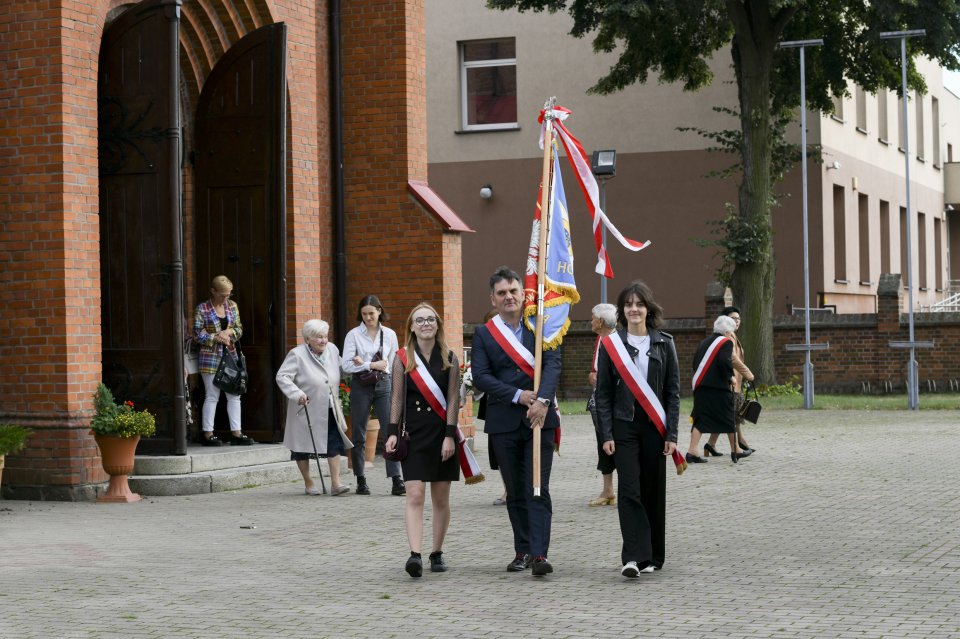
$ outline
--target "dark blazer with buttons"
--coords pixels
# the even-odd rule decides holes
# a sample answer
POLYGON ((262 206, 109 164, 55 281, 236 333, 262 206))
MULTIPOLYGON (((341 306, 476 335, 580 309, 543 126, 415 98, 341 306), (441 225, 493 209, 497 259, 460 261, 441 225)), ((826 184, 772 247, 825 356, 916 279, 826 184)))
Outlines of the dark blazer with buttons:
MULTIPOLYGON (((487 405, 484 431, 489 434, 498 434, 510 432, 522 426, 530 426, 526 417, 527 407, 512 402, 517 390, 533 390, 533 380, 520 369, 501 347, 484 324, 475 328, 471 346, 471 367, 475 386, 486 394, 487 405)), ((537 396, 554 400, 561 372, 561 357, 558 349, 543 351, 541 381, 537 396)), ((551 405, 542 429, 554 429, 560 424, 555 408, 551 405)), ((533 352, 535 343, 535 334, 524 326, 521 340, 523 345, 533 352)))
MULTIPOLYGON (((660 400, 666 414, 666 440, 676 442, 678 434, 679 410, 679 367, 673 337, 669 334, 650 327, 650 344, 647 382, 660 400)), ((599 352, 595 400, 598 419, 600 424, 602 441, 613 441, 613 419, 632 422, 636 411, 643 411, 622 378, 605 349, 601 347, 599 352)), ((626 329, 617 330, 631 358, 637 356, 638 350, 628 342, 626 329)))

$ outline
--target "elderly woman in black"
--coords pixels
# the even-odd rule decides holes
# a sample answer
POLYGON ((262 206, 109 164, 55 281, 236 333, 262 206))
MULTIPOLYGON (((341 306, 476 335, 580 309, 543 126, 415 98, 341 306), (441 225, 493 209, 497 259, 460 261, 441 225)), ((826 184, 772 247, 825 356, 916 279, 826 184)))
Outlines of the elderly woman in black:
POLYGON ((732 462, 737 463, 739 459, 749 455, 738 446, 736 435, 736 412, 734 386, 735 382, 734 365, 734 344, 733 337, 736 326, 735 320, 722 314, 714 322, 713 333, 701 342, 694 357, 693 386, 694 390, 693 421, 690 443, 686 457, 687 463, 702 463, 707 460, 700 456, 698 446, 702 433, 726 433, 730 442, 732 462))
POLYGON ((619 330, 602 339, 597 366, 596 408, 605 452, 614 456, 618 478, 618 510, 623 543, 621 556, 623 577, 634 578, 661 568, 665 557, 665 488, 666 459, 676 451, 679 409, 679 378, 677 356, 672 336, 659 330, 662 323, 662 308, 656 303, 648 286, 636 280, 619 294, 617 303, 619 330))

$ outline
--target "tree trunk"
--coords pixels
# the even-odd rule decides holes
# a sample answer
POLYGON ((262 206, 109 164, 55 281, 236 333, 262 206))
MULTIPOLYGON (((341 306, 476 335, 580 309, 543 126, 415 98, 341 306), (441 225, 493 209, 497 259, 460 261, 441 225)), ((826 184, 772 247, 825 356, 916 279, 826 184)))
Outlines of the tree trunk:
POLYGON ((770 77, 773 61, 773 49, 756 44, 757 38, 748 46, 741 47, 739 34, 733 45, 733 58, 737 79, 742 135, 742 179, 739 189, 739 217, 741 223, 757 230, 763 244, 756 258, 744 263, 736 262, 731 277, 731 286, 735 303, 740 307, 742 322, 737 335, 743 345, 747 362, 758 383, 776 384, 775 358, 773 336, 773 311, 775 276, 771 214, 773 191, 770 172, 773 146, 773 134, 771 127, 770 77))

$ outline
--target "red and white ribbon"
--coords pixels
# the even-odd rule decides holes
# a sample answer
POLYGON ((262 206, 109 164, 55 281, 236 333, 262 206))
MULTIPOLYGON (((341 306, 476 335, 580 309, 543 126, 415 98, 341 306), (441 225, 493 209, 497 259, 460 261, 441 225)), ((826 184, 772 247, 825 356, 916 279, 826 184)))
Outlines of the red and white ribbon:
POLYGON ((692 378, 692 387, 695 391, 702 381, 718 353, 721 346, 726 342, 731 341, 730 338, 723 336, 718 336, 709 346, 692 378))
MULTIPOLYGON (((595 245, 598 255, 598 260, 595 271, 610 279, 614 276, 602 238, 601 224, 627 249, 635 252, 646 248, 650 243, 649 241, 641 242, 624 237, 607 217, 599 204, 599 187, 591 168, 590 160, 578 139, 573 136, 562 122, 572 113, 567 108, 555 107, 550 113, 557 134, 574 169, 578 183, 585 197, 588 209, 591 216, 595 245)), ((541 124, 540 147, 543 150, 545 126, 545 112, 541 111, 539 120, 541 124)))
MULTIPOLYGON (((663 438, 666 439, 666 414, 661 402, 640 371, 629 354, 619 334, 615 333, 602 338, 601 342, 625 384, 663 438)), ((672 455, 678 474, 682 474, 687 466, 683 457, 676 448, 672 455)))
MULTIPOLYGON (((447 402, 444 394, 424 363, 418 353, 414 352, 416 367, 410 372, 410 376, 414 383, 429 405, 446 425, 447 419, 447 402)), ((467 484, 479 483, 485 479, 478 463, 472 451, 466 444, 464 436, 458 425, 455 431, 456 436, 458 460, 467 484)), ((405 349, 401 348, 396 354, 405 367, 407 360, 405 349)))
POLYGON ((526 374, 532 379, 534 375, 535 357, 517 338, 513 331, 498 314, 497 315, 487 322, 486 327, 490 330, 491 334, 510 359, 526 374))

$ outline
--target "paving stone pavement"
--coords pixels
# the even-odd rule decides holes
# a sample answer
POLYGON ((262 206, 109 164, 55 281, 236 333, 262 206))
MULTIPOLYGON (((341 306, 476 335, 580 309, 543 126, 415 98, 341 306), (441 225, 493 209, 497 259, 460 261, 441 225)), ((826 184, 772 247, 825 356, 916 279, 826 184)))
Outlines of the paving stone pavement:
MULTIPOLYGON (((726 456, 692 468, 680 478, 668 470, 667 560, 664 570, 629 582, 619 576, 619 527, 615 508, 589 508, 585 503, 599 492, 592 427, 585 416, 566 417, 562 455, 555 460, 552 487, 555 513, 550 557, 557 573, 545 578, 504 572, 513 550, 506 508, 491 505, 502 487, 495 471, 481 485, 453 487, 453 520, 444 549, 451 571, 411 580, 402 569, 408 552, 403 525, 403 499, 390 496, 381 461, 369 476, 373 496, 306 497, 299 483, 183 497, 151 497, 133 505, 0 501, 0 638, 417 637, 840 637, 960 637, 960 411, 883 412, 769 411, 747 434, 759 452, 735 466, 726 456)), ((424 548, 430 546, 428 521, 424 548)))

